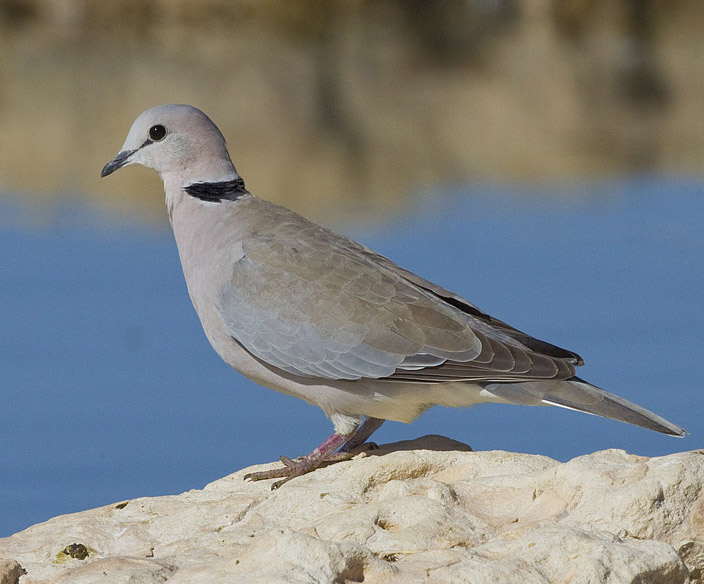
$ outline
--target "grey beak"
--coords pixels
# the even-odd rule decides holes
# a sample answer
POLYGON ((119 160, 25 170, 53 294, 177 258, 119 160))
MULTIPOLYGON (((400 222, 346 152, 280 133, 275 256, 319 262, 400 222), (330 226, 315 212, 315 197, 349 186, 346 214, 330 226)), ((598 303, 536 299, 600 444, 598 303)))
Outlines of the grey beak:
POLYGON ((104 166, 101 172, 101 177, 107 176, 123 166, 128 163, 130 156, 137 150, 131 150, 127 151, 122 151, 116 155, 113 159, 104 166))

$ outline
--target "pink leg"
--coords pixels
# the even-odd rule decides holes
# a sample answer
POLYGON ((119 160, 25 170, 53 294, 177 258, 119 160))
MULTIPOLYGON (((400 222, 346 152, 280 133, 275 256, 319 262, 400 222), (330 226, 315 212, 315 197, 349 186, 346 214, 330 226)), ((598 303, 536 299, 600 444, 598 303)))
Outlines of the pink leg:
POLYGON ((341 447, 340 452, 350 452, 362 446, 373 433, 382 425, 385 420, 371 417, 367 417, 361 426, 359 426, 353 436, 341 447))
POLYGON ((366 418, 363 424, 359 426, 353 433, 346 435, 335 433, 329 437, 309 454, 293 460, 283 456, 280 459, 284 466, 279 468, 247 474, 243 479, 255 481, 276 478, 284 479, 272 484, 272 490, 277 489, 291 479, 312 471, 326 463, 336 462, 350 459, 354 455, 352 451, 360 447, 373 432, 380 427, 384 420, 375 418, 366 418))
POLYGON ((330 456, 350 439, 352 435, 343 435, 335 433, 329 437, 309 454, 294 460, 282 456, 280 461, 284 464, 284 468, 273 469, 266 471, 252 473, 245 475, 244 479, 255 481, 266 479, 285 477, 283 479, 272 484, 271 490, 275 490, 293 478, 310 472, 321 466, 326 460, 330 456))

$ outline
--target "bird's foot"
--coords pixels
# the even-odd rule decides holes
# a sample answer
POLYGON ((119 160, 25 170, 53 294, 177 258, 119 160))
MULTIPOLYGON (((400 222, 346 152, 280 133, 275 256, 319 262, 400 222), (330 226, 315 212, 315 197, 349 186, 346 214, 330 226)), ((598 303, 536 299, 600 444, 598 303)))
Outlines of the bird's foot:
POLYGON ((291 459, 285 456, 279 457, 283 467, 252 473, 245 475, 244 480, 258 481, 266 479, 281 478, 283 479, 272 484, 271 490, 275 490, 293 478, 303 475, 325 466, 339 462, 349 460, 362 452, 378 448, 375 443, 366 443, 352 451, 343 451, 333 452, 324 459, 316 460, 306 456, 299 457, 295 459, 291 459))
POLYGON ((379 449, 379 446, 373 442, 366 442, 360 445, 359 445, 352 449, 348 449, 346 446, 329 456, 324 462, 322 466, 325 466, 332 463, 349 460, 360 454, 373 450, 379 449))
POLYGON ((291 479, 302 475, 312 471, 321 466, 326 462, 328 457, 335 454, 335 451, 347 442, 351 436, 334 433, 311 453, 307 455, 294 460, 283 456, 280 459, 284 467, 246 474, 244 479, 255 481, 274 478, 283 478, 272 484, 271 489, 276 490, 291 479))
POLYGON ((272 483, 271 490, 276 490, 291 479, 308 473, 322 466, 351 459, 361 452, 377 448, 377 444, 364 442, 384 421, 373 418, 367 418, 364 423, 351 435, 333 434, 312 452, 310 454, 293 459, 284 456, 279 457, 283 467, 246 474, 244 480, 256 481, 276 478, 283 479, 272 483))

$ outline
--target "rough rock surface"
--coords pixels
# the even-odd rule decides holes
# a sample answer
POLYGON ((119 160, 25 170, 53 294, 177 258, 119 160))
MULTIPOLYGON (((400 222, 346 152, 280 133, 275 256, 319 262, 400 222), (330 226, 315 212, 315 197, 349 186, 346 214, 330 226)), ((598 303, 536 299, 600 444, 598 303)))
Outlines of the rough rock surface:
POLYGON ((0 541, 0 584, 60 583, 213 584, 228 582, 266 583, 427 582, 432 584, 518 582, 524 584, 633 583, 670 584, 701 581, 704 571, 704 450, 648 459, 616 450, 601 451, 563 463, 545 457, 504 452, 471 452, 468 446, 432 435, 412 442, 393 444, 291 481, 278 491, 270 492, 270 481, 252 483, 242 480, 249 468, 179 496, 134 499, 75 514, 57 517, 0 541))

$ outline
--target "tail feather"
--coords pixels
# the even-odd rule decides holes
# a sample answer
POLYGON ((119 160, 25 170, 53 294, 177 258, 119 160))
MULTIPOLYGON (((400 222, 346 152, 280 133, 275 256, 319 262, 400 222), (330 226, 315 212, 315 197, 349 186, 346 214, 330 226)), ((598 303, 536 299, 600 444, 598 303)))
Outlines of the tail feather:
POLYGON ((553 405, 628 423, 676 437, 684 437, 687 433, 684 429, 670 422, 658 415, 621 397, 601 389, 577 377, 564 381, 529 381, 518 383, 493 383, 485 386, 485 390, 506 401, 523 405, 553 405))

